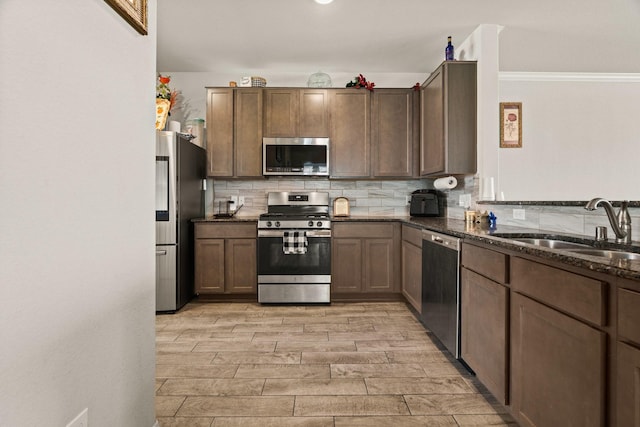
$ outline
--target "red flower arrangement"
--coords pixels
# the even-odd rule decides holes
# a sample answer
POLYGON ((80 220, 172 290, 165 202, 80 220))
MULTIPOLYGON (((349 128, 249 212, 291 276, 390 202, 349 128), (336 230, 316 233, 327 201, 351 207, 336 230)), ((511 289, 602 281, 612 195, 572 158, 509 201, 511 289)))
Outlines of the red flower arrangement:
POLYGON ((374 89, 375 83, 371 82, 368 82, 365 77, 361 74, 360 74, 354 78, 355 79, 351 81, 346 84, 346 87, 365 88, 371 91, 375 90, 374 89))
POLYGON ((163 76, 160 74, 158 74, 158 82, 156 88, 157 92, 156 97, 160 99, 165 99, 170 102, 169 111, 173 108, 177 100, 178 92, 170 90, 169 85, 171 79, 170 76, 163 76))

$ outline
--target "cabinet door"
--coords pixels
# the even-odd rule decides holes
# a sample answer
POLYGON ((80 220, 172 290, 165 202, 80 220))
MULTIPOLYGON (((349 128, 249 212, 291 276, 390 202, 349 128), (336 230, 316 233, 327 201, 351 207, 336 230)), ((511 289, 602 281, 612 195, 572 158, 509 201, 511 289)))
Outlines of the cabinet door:
POLYGON ((410 89, 376 89, 372 95, 372 112, 371 128, 373 172, 374 177, 411 177, 413 173, 413 153, 415 145, 413 130, 413 101, 414 91, 410 89))
POLYGON ((247 88, 236 91, 235 102, 235 176, 240 177, 262 177, 262 95, 263 89, 247 88))
POLYGON ((299 108, 297 136, 302 137, 329 137, 328 105, 328 95, 327 90, 319 89, 301 89, 299 92, 299 108))
POLYGON ((402 241, 402 293, 405 297, 418 313, 422 313, 422 249, 406 241, 402 241))
POLYGON ((370 121, 370 96, 369 91, 362 89, 341 89, 329 91, 331 154, 330 176, 334 178, 343 178, 370 177, 370 135, 369 131, 370 121))
POLYGON ((361 239, 334 239, 332 241, 332 274, 331 293, 339 293, 362 292, 362 267, 363 257, 361 239))
POLYGON ((444 105, 446 109, 444 119, 445 132, 444 134, 445 168, 444 172, 448 174, 472 174, 476 172, 476 165, 477 149, 476 145, 477 123, 477 82, 476 63, 472 61, 445 62, 446 74, 444 80, 445 90, 444 94, 445 100, 444 105))
POLYGON ((220 293, 224 292, 225 278, 225 248, 224 239, 195 239, 195 294, 220 293))
POLYGON ((475 372, 478 378, 502 404, 507 404, 508 365, 507 361, 508 353, 507 333, 508 311, 508 288, 490 280, 465 268, 461 268, 461 354, 463 359, 475 372))
POLYGON ((299 91, 296 89, 264 89, 265 103, 265 110, 264 137, 298 137, 297 133, 297 119, 299 107, 299 91))
POLYGON ((420 173, 422 176, 445 171, 445 145, 444 140, 445 136, 444 119, 444 75, 442 67, 436 70, 426 85, 421 91, 421 152, 420 173))
POLYGON ((234 93, 233 89, 218 88, 209 88, 207 94, 207 176, 221 176, 228 177, 233 176, 234 153, 234 93))
POLYGON ((578 321, 519 294, 512 292, 511 317, 512 365, 511 394, 512 412, 522 426, 569 426, 584 427, 604 425, 605 377, 605 334, 578 321))
POLYGON ((616 400, 617 426, 640 427, 640 350, 636 348, 621 342, 617 342, 617 353, 616 400))
POLYGON ((394 251, 394 243, 392 239, 364 239, 364 276, 363 287, 366 292, 391 292, 397 289, 398 282, 396 274, 396 263, 394 262, 396 251, 394 251))
POLYGON ((227 239, 225 243, 225 291, 228 293, 257 293, 256 248, 256 239, 227 239))

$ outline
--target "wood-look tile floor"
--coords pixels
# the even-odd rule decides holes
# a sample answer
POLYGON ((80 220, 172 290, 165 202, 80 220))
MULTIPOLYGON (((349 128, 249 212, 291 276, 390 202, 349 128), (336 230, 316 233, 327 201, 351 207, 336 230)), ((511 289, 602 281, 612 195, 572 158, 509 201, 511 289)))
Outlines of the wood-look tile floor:
POLYGON ((517 426, 507 412, 446 350, 442 351, 440 346, 414 317, 403 302, 384 303, 334 303, 330 305, 278 306, 243 303, 190 303, 174 315, 157 315, 156 415, 161 427, 288 426, 320 427, 457 426, 517 426))

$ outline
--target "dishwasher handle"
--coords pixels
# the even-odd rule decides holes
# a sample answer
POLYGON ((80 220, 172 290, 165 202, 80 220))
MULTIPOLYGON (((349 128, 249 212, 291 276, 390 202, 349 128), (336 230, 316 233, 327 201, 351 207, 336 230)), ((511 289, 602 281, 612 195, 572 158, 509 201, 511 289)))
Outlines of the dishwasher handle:
POLYGON ((427 230, 423 230, 422 235, 424 241, 430 242, 458 251, 460 250, 460 239, 453 236, 447 235, 442 234, 427 230))

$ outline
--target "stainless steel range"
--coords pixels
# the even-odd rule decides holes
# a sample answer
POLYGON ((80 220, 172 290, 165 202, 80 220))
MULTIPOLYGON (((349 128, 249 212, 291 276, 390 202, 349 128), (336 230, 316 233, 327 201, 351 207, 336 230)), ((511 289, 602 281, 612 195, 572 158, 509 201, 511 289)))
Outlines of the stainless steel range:
POLYGON ((330 303, 331 267, 331 224, 329 216, 329 194, 321 192, 269 192, 268 197, 268 209, 266 214, 261 215, 258 224, 258 302, 263 303, 330 303))

